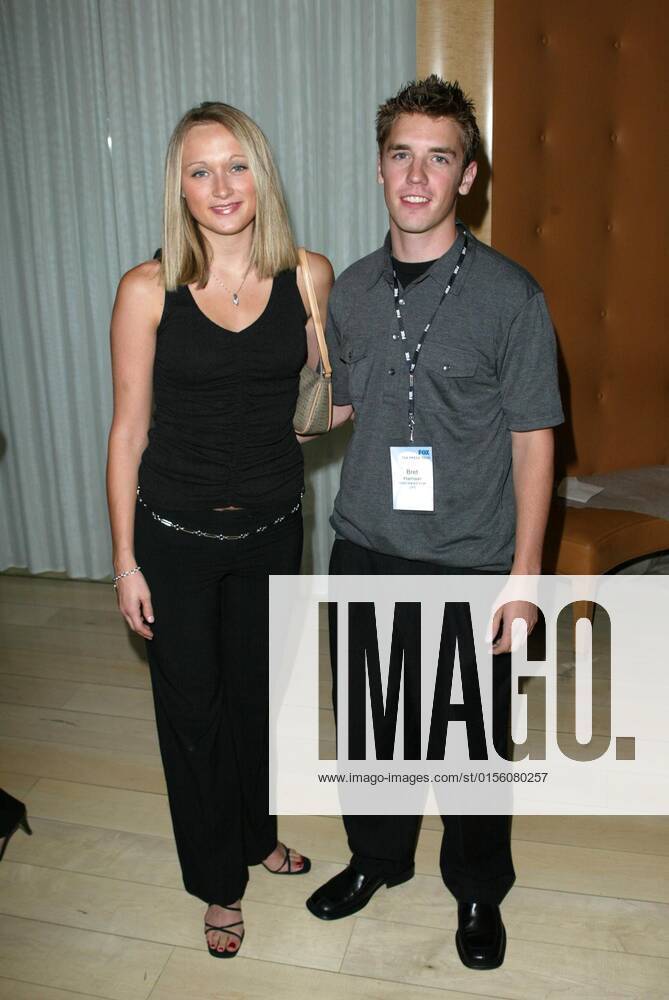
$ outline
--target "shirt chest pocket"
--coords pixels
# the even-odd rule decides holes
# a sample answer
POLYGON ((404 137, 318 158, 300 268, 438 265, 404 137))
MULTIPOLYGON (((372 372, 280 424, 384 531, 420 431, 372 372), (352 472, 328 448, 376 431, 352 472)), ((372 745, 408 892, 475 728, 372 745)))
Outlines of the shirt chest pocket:
MULTIPOLYGON (((475 354, 434 341, 426 340, 419 354, 415 373, 414 388, 415 409, 418 414, 422 410, 441 410, 445 408, 466 409, 468 405, 475 405, 477 380, 476 376, 479 360, 475 354)), ((408 398, 408 370, 406 366, 404 372, 408 398)))
POLYGON ((341 358, 346 367, 350 398, 354 408, 358 408, 364 397, 368 386, 372 365, 372 355, 367 342, 363 340, 353 340, 346 338, 342 341, 341 358))

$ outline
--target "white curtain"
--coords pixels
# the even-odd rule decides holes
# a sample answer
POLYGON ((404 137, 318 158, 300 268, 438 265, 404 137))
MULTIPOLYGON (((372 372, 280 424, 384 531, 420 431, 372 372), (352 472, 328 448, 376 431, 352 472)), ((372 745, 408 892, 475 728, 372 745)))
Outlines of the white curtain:
MULTIPOLYGON (((73 577, 103 578, 109 574, 110 546, 104 492, 104 461, 111 410, 108 323, 117 280, 125 270, 150 256, 159 245, 163 157, 170 132, 183 111, 202 100, 220 99, 245 109, 267 133, 278 160, 298 241, 329 256, 337 272, 379 244, 385 231, 385 210, 375 183, 374 115, 377 104, 415 74, 415 2, 409 0, 72 0, 4 0, 0 6, 0 104, 3 126, 0 138, 0 240, 5 254, 0 274, 0 568, 27 567, 31 572, 62 571, 73 577)), ((325 572, 330 538, 328 523, 346 431, 307 446, 306 569, 325 572)))

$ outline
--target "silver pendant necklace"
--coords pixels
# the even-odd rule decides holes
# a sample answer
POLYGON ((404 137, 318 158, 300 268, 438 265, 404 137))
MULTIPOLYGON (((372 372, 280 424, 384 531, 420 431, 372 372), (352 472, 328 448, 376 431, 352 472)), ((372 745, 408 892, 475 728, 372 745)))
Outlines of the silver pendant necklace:
POLYGON ((239 306, 239 294, 245 282, 250 270, 250 262, 249 264, 243 278, 237 290, 234 290, 228 287, 216 273, 215 271, 211 270, 210 272, 215 281, 226 291, 232 296, 232 301, 234 306, 239 306))

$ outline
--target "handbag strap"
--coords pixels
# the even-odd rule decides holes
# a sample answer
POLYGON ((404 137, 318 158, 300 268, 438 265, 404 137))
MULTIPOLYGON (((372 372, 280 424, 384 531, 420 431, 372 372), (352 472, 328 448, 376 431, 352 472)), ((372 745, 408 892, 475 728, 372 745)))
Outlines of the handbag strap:
POLYGON ((299 247, 297 251, 299 262, 301 266, 311 312, 314 324, 323 371, 323 375, 329 378, 332 372, 320 314, 319 307, 314 288, 307 253, 304 247, 299 247))

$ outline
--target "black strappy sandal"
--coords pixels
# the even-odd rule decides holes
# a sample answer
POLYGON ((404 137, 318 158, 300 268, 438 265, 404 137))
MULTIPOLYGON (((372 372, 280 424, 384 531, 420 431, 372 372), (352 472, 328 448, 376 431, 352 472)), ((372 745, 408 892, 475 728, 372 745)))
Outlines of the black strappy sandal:
POLYGON ((262 864, 265 869, 272 874, 281 875, 291 875, 293 876, 305 874, 311 869, 311 863, 310 859, 302 855, 303 863, 302 868, 294 870, 292 868, 289 848, 285 844, 281 844, 285 851, 285 855, 283 860, 277 869, 271 869, 263 860, 262 864), (280 870, 287 864, 287 869, 284 871, 280 870))
MULTIPOLYGON (((244 921, 240 920, 224 926, 218 926, 210 924, 205 921, 204 928, 205 937, 209 953, 212 957, 221 958, 233 958, 239 953, 245 934, 245 930, 240 933, 230 929, 236 926, 242 925, 244 921), (237 948, 233 950, 228 950, 227 943, 223 951, 211 947, 206 936, 209 931, 217 931, 235 936, 239 939, 239 944, 237 948)), ((241 913, 241 907, 227 906, 223 906, 220 908, 241 913)), ((220 904, 208 904, 211 906, 220 904)))

